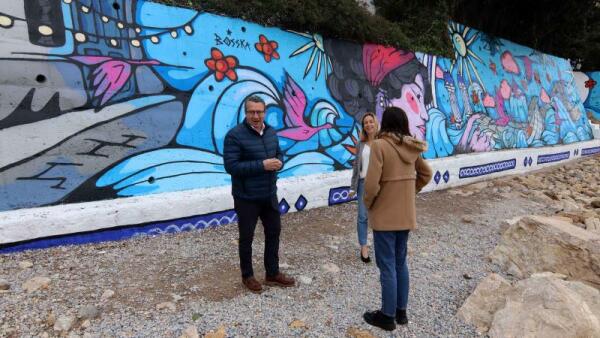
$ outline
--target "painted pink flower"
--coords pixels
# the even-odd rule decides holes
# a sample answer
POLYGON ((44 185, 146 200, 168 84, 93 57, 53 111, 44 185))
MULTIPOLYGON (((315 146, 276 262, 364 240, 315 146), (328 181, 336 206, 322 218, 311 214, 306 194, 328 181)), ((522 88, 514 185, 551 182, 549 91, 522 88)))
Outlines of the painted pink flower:
POLYGON ((215 77, 217 81, 221 81, 226 77, 232 81, 237 81, 237 75, 234 68, 238 66, 238 59, 234 56, 224 56, 222 52, 218 49, 213 47, 211 50, 211 58, 205 59, 205 64, 209 69, 215 73, 215 77))

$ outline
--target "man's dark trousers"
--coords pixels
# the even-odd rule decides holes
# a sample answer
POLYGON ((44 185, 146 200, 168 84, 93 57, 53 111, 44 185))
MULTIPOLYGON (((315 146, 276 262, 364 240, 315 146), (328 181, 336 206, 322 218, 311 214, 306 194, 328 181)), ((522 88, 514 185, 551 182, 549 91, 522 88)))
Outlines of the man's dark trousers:
POLYGON ((253 276, 252 257, 252 244, 258 217, 262 222, 264 230, 265 240, 264 263, 267 276, 276 276, 279 272, 279 240, 281 229, 280 215, 277 203, 277 197, 273 196, 272 198, 261 200, 247 200, 234 197, 234 207, 238 217, 239 235, 239 251, 241 271, 243 279, 253 276))

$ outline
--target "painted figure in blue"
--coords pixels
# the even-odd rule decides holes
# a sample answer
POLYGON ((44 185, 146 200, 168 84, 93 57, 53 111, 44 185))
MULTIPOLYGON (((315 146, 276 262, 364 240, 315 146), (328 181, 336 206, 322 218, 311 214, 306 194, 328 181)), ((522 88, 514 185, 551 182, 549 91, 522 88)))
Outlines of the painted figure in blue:
POLYGON ((421 140, 425 139, 425 125, 429 117, 425 106, 431 102, 432 98, 429 84, 427 68, 417 60, 414 53, 401 50, 391 47, 369 44, 361 45, 340 41, 326 41, 325 45, 332 56, 334 71, 327 81, 330 90, 335 99, 342 103, 347 112, 359 118, 367 111, 375 111, 376 117, 380 119, 385 108, 393 106, 401 108, 407 112, 411 134, 421 140))

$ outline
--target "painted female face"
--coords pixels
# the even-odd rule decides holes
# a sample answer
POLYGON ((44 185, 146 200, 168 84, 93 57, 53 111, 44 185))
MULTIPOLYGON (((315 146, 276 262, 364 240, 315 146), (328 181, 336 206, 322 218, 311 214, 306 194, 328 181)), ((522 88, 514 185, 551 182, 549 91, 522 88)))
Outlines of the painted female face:
POLYGON ((413 83, 405 84, 402 88, 401 97, 397 98, 391 98, 389 101, 389 105, 401 108, 405 111, 409 121, 409 125, 410 133, 418 139, 421 140, 425 140, 426 128, 425 124, 429 117, 425 107, 424 98, 424 85, 423 80, 420 74, 418 74, 413 83))
POLYGON ((363 128, 366 133, 369 137, 373 137, 377 131, 377 126, 374 117, 370 115, 367 115, 363 120, 363 128))

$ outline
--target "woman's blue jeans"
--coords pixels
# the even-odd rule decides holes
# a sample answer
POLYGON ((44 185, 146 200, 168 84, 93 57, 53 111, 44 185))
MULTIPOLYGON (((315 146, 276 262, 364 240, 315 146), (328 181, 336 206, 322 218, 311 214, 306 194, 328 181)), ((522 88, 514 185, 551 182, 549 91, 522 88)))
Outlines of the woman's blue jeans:
POLYGON ((364 194, 364 179, 359 179, 357 190, 358 211, 357 222, 357 226, 358 240, 361 247, 367 245, 368 220, 368 212, 363 200, 364 194))
POLYGON ((376 258, 376 262, 380 272, 382 307, 381 311, 388 316, 394 317, 397 310, 404 310, 407 308, 409 289, 409 274, 407 262, 407 243, 409 235, 409 230, 403 231, 373 231, 374 237, 374 246, 376 258))

